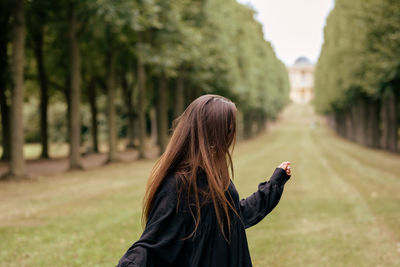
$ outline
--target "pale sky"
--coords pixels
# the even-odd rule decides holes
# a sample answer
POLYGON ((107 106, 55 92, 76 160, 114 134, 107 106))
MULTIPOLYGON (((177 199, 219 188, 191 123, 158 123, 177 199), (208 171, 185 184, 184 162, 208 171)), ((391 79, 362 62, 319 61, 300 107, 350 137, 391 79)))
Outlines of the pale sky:
POLYGON ((315 63, 318 59, 323 40, 323 29, 326 18, 334 4, 334 0, 237 0, 242 3, 249 3, 258 13, 256 17, 263 25, 265 39, 271 42, 278 57, 287 65, 292 65, 297 58, 301 56, 305 56, 315 63))

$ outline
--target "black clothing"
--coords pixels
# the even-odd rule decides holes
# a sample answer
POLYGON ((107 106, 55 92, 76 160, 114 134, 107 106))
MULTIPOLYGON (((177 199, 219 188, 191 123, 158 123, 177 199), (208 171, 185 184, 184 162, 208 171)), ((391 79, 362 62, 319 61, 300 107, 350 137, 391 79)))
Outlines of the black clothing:
POLYGON ((201 219, 198 229, 193 237, 188 238, 194 228, 194 221, 192 216, 181 200, 179 204, 182 208, 177 208, 177 179, 175 175, 168 175, 158 191, 145 229, 140 239, 132 245, 120 260, 117 267, 221 267, 252 267, 246 236, 245 229, 258 223, 276 206, 280 199, 286 181, 290 178, 282 168, 276 168, 270 180, 259 184, 258 190, 249 197, 239 201, 239 195, 233 183, 228 188, 227 193, 240 218, 232 211, 230 212, 231 224, 230 239, 228 244, 220 230, 212 201, 201 206, 201 219))

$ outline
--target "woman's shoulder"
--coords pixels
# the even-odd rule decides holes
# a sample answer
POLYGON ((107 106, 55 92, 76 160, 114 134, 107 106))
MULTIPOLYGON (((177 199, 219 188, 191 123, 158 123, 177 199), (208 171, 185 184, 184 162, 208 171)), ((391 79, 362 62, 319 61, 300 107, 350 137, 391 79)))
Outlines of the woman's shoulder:
POLYGON ((158 187, 153 200, 151 210, 149 216, 149 221, 154 222, 162 219, 174 214, 178 213, 177 206, 178 202, 177 183, 177 175, 173 173, 168 173, 164 178, 161 183, 158 187))
POLYGON ((165 211, 166 210, 175 209, 178 199, 177 195, 178 196, 177 190, 178 186, 178 178, 177 174, 173 173, 168 173, 163 180, 157 189, 153 202, 153 210, 155 206, 156 207, 165 211))
POLYGON ((158 190, 159 193, 168 193, 175 192, 179 186, 180 181, 179 183, 180 178, 178 173, 174 172, 169 172, 162 181, 158 190))

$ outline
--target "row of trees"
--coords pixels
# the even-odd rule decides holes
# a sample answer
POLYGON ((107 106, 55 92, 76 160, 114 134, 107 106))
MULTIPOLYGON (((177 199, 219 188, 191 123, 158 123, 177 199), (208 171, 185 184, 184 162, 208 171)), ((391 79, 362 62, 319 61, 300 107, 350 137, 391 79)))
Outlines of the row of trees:
POLYGON ((68 124, 65 140, 70 144, 70 168, 81 168, 82 110, 88 105, 91 115, 90 124, 84 127, 90 129, 93 151, 99 151, 98 128, 98 116, 102 111, 97 100, 102 97, 106 100, 108 157, 110 162, 118 159, 117 142, 121 132, 117 125, 118 118, 124 117, 128 147, 136 144, 140 157, 144 157, 149 120, 155 121, 158 142, 161 152, 165 149, 172 120, 182 113, 186 105, 196 97, 204 93, 215 93, 224 95, 235 101, 241 111, 244 137, 248 137, 264 127, 267 119, 273 119, 279 110, 288 100, 289 84, 285 67, 276 57, 270 43, 264 40, 261 25, 254 20, 254 10, 233 0, 67 0, 57 1, 39 0, 2 0, 0 10, 0 21, 2 30, 0 34, 0 95, 3 160, 10 160, 10 176, 23 176, 25 172, 23 153, 24 138, 23 105, 31 98, 39 98, 39 121, 28 121, 30 125, 38 122, 43 159, 49 157, 49 126, 48 115, 49 105, 67 103, 66 120, 68 124))
POLYGON ((315 103, 317 110, 330 114, 332 124, 340 135, 365 145, 394 151, 398 149, 398 143, 400 120, 400 2, 393 0, 357 0, 351 1, 337 0, 333 10, 328 17, 325 29, 325 40, 316 69, 315 86, 315 103))

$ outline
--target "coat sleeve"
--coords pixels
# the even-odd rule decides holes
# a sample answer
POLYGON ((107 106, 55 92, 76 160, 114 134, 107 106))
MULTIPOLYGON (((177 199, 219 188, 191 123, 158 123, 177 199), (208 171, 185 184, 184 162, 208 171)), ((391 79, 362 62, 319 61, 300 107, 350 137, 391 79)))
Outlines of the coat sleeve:
POLYGON ((145 229, 139 240, 132 245, 119 261, 117 267, 141 267, 168 266, 172 265, 178 256, 183 246, 185 229, 184 216, 177 214, 176 205, 176 187, 170 184, 165 186, 158 192, 145 229))
POLYGON ((281 197, 286 181, 290 178, 282 168, 276 168, 270 180, 259 184, 258 190, 250 196, 244 199, 240 200, 240 207, 242 218, 245 228, 248 228, 256 224, 262 220, 267 214, 271 212, 278 203, 281 197))

